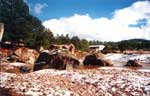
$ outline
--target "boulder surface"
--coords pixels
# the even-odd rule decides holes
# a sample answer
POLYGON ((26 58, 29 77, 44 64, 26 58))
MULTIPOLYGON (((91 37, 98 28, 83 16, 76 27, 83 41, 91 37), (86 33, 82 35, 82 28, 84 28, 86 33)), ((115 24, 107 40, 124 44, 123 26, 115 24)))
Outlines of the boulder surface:
POLYGON ((109 61, 99 58, 94 54, 86 56, 83 62, 84 65, 88 65, 101 66, 112 66, 112 63, 109 61))
POLYGON ((71 56, 65 52, 59 52, 56 50, 57 51, 49 52, 42 52, 39 56, 35 63, 34 70, 34 71, 45 68, 50 68, 61 69, 65 69, 69 66, 73 67, 71 68, 76 68, 77 65, 79 65, 79 61, 71 56))
POLYGON ((136 60, 128 60, 126 65, 124 66, 131 67, 142 67, 142 65, 140 65, 140 63, 136 60))

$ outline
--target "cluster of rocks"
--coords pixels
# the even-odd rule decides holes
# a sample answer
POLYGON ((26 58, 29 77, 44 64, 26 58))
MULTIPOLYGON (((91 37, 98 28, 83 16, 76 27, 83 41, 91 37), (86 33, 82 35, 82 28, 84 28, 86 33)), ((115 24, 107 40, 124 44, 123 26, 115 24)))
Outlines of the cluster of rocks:
MULTIPOLYGON (((14 70, 17 71, 16 73, 22 72, 21 73, 36 71, 42 69, 52 68, 64 70, 65 69, 69 69, 78 68, 78 66, 86 66, 90 65, 95 66, 113 66, 113 62, 112 64, 111 59, 110 60, 103 58, 106 56, 101 53, 92 53, 84 52, 77 50, 73 44, 65 45, 63 45, 51 44, 48 50, 41 49, 40 51, 37 51, 33 49, 25 48, 27 47, 22 47, 14 49, 8 49, 0 48, 0 60, 1 64, 0 67, 2 67, 1 71, 12 72, 12 67, 14 67, 14 70), (20 61, 19 66, 15 66, 18 64, 20 61), (13 64, 16 63, 18 63, 17 64, 13 64)), ((125 66, 134 67, 141 67, 141 64, 136 60, 129 60, 126 64, 125 66)))
POLYGON ((1 48, 0 51, 0 56, 2 57, 0 60, 1 63, 2 61, 2 65, 0 65, 6 71, 11 71, 9 70, 13 67, 17 72, 15 73, 20 73, 17 71, 20 71, 22 73, 26 72, 30 72, 38 70, 47 68, 64 69, 68 69, 77 68, 77 66, 84 65, 89 65, 106 66, 110 66, 111 64, 105 60, 102 59, 102 58, 95 55, 95 56, 93 59, 94 54, 91 54, 87 52, 84 52, 76 50, 73 44, 65 45, 61 45, 51 44, 48 50, 43 50, 37 51, 33 49, 25 48, 27 47, 22 47, 14 49, 7 49, 1 48), (16 62, 20 62, 19 66, 12 66, 14 63, 18 63, 16 62), (11 66, 12 67, 9 69, 7 65, 11 66), (21 65, 25 65, 26 66, 21 66, 21 65), (24 63, 25 64, 22 64, 20 63, 24 63), (5 68, 6 67, 8 68, 5 68))
POLYGON ((18 73, 19 73, 22 72, 20 73, 24 72, 22 73, 27 72, 32 72, 34 67, 34 63, 38 57, 39 53, 36 51, 35 50, 24 47, 20 47, 22 48, 12 49, 5 49, 1 48, 0 51, 0 59, 1 65, 0 63, 1 71, 11 72, 18 73))
POLYGON ((61 69, 65 69, 71 66, 71 68, 75 68, 79 65, 79 61, 75 58, 72 57, 65 53, 61 52, 42 52, 39 56, 35 63, 34 67, 34 71, 39 70, 45 68, 50 68, 61 69))

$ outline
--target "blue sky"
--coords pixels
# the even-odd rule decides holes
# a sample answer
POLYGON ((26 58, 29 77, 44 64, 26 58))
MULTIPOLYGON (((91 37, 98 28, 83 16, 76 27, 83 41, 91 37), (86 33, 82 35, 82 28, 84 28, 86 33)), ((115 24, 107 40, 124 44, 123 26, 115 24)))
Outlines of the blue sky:
POLYGON ((112 15, 114 10, 123 8, 129 6, 133 3, 140 0, 27 0, 29 5, 30 5, 32 10, 31 9, 31 14, 32 14, 36 16, 43 21, 48 19, 52 19, 57 18, 57 19, 61 17, 67 17, 71 16, 75 14, 79 14, 81 15, 88 14, 93 18, 104 17, 108 17, 109 19, 112 15), (36 4, 40 4, 42 5, 46 4, 46 6, 45 6, 41 9, 41 13, 36 13, 34 8, 36 4))
POLYGON ((82 39, 92 40, 109 41, 116 41, 139 38, 140 39, 150 39, 150 0, 25 0, 28 4, 30 8, 30 13, 35 16, 39 18, 44 26, 52 31, 55 36, 63 34, 69 34, 70 37, 75 36, 77 36, 82 39))

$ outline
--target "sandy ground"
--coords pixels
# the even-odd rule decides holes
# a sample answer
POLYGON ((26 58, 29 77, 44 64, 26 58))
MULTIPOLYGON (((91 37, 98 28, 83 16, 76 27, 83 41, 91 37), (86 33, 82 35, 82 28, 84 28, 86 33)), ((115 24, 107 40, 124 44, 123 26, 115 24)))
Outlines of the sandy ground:
POLYGON ((119 68, 101 67, 101 68, 78 70, 66 70, 62 71, 60 70, 46 69, 26 74, 18 74, 2 72, 0 74, 0 85, 1 89, 10 89, 17 94, 22 94, 17 96, 70 96, 150 96, 150 70, 137 70, 129 69, 119 68))

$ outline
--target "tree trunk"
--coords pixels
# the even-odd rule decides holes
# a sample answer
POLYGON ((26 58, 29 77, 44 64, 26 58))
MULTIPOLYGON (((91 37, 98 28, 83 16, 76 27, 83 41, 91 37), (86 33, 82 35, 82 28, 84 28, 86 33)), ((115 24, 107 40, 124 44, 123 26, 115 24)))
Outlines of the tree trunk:
POLYGON ((1 41, 3 36, 4 30, 4 24, 2 23, 0 23, 0 43, 1 41))

